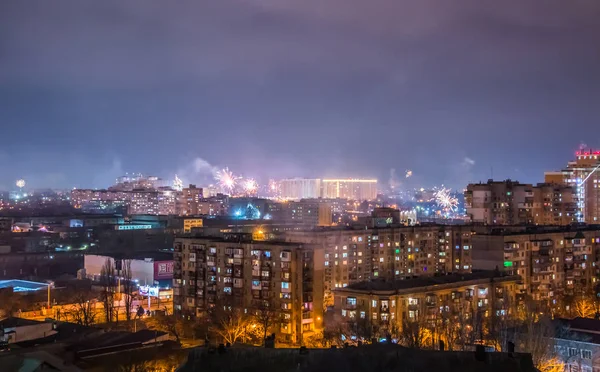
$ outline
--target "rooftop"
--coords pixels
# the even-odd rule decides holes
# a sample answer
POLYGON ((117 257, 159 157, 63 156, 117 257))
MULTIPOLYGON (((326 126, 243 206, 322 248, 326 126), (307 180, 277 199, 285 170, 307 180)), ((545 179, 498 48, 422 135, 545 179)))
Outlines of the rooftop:
POLYGON ((12 328, 17 327, 34 325, 41 324, 45 323, 45 322, 15 317, 10 317, 0 321, 0 328, 12 328))
POLYGON ((518 228, 518 226, 495 227, 487 232, 479 233, 478 231, 477 235, 492 235, 507 236, 528 235, 549 234, 558 233, 568 233, 581 236, 582 232, 591 231, 596 231, 600 232, 600 225, 572 224, 573 225, 559 226, 550 225, 540 226, 523 226, 515 232, 514 228, 518 228))
POLYGON ((463 274, 455 274, 435 276, 423 277, 401 280, 387 281, 381 280, 369 281, 365 281, 352 284, 344 288, 337 289, 336 291, 390 291, 397 291, 410 289, 412 290, 426 287, 482 280, 519 280, 520 276, 509 276, 505 275, 501 272, 495 271, 481 271, 463 274))
POLYGON ((0 289, 5 288, 9 288, 9 287, 13 288, 13 292, 20 292, 35 291, 45 289, 47 289, 48 285, 47 283, 42 283, 24 280, 12 279, 14 280, 0 280, 0 289))

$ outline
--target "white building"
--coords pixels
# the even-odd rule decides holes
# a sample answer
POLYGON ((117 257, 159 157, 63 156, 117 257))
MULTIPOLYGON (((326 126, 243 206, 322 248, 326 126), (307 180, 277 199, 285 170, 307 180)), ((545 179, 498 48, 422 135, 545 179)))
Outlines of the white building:
POLYGON ((321 179, 311 179, 295 178, 293 179, 285 179, 280 181, 281 198, 286 199, 298 200, 301 199, 317 198, 321 196, 321 179))

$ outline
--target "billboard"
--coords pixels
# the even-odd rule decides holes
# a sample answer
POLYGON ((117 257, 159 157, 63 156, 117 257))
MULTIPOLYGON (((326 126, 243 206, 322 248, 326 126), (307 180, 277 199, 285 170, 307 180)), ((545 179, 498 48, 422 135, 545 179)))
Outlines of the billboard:
POLYGON ((159 287, 149 286, 140 286, 138 289, 138 293, 143 296, 158 297, 159 295, 159 287))
POLYGON ((173 265, 174 265, 173 261, 155 261, 154 264, 154 280, 168 279, 172 279, 173 275, 173 265))

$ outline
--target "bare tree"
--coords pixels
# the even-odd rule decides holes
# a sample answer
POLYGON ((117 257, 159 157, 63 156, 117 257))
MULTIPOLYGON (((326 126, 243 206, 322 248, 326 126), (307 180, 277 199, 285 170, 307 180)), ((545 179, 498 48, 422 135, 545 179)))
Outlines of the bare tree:
POLYGON ((221 337, 226 343, 233 344, 247 335, 248 327, 251 323, 251 318, 239 309, 228 306, 215 306, 211 311, 210 315, 214 326, 211 330, 221 337))
POLYGON ((18 311, 22 305, 21 304, 22 296, 17 293, 13 292, 12 288, 6 288, 4 289, 0 289, 0 319, 4 317, 10 317, 13 313, 18 311))
POLYGON ((590 297, 583 296, 575 300, 574 305, 574 311, 576 316, 584 318, 593 318, 596 313, 596 308, 594 302, 590 297))
POLYGON ((518 330, 515 334, 515 345, 518 351, 526 352, 532 355, 533 362, 536 368, 543 372, 556 372, 564 370, 564 365, 560 360, 555 350, 555 344, 554 340, 555 332, 555 328, 552 324, 550 318, 539 313, 533 304, 529 303, 524 306, 529 310, 524 313, 524 318, 520 321, 518 330))
POLYGON ((86 326, 90 326, 96 322, 96 308, 95 310, 96 299, 92 293, 83 289, 78 289, 73 295, 71 307, 67 310, 67 314, 71 316, 76 323, 86 326))
POLYGON ((157 330, 169 333, 171 336, 175 337, 176 341, 180 343, 185 334, 187 330, 192 328, 192 324, 182 317, 172 314, 168 314, 167 308, 165 306, 164 310, 164 314, 158 314, 153 317, 147 318, 144 322, 149 329, 157 330))
POLYGON ((135 282, 133 280, 132 275, 131 264, 131 260, 127 259, 122 261, 122 269, 121 274, 122 280, 123 294, 125 309, 126 320, 128 321, 132 320, 132 316, 133 312, 132 310, 133 302, 133 294, 136 288, 135 282))
MULTIPOLYGON (((280 309, 276 307, 275 303, 270 302, 266 301, 262 301, 256 310, 254 316, 254 320, 260 327, 262 331, 262 335, 261 344, 265 345, 264 344, 268 333, 276 333, 278 327, 281 323, 281 316, 280 309)), ((255 324, 246 324, 250 327, 255 324)))
POLYGON ((106 323, 112 323, 114 318, 115 304, 114 306, 115 294, 115 269, 114 264, 112 259, 107 258, 104 264, 101 269, 100 282, 102 289, 100 298, 102 302, 104 308, 105 314, 105 319, 106 323))
POLYGON ((423 319, 422 319, 417 316, 415 320, 404 319, 402 323, 402 328, 400 332, 400 338, 403 345, 410 348, 420 349, 424 348, 426 339, 428 336, 429 331, 426 327, 426 324, 423 319))

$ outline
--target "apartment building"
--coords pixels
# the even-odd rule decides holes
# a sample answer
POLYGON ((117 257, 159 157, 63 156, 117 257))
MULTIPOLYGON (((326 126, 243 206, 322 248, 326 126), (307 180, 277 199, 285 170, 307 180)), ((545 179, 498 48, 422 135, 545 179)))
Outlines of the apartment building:
POLYGON ((298 200, 306 198, 317 198, 321 196, 321 179, 313 179, 295 178, 293 179, 283 179, 278 183, 280 194, 279 196, 283 199, 298 200))
POLYGON ((600 253, 600 228, 596 226, 578 228, 566 226, 562 227, 535 228, 520 232, 483 233, 472 236, 473 252, 473 268, 478 269, 491 269, 497 267, 503 269, 505 273, 522 276, 522 289, 535 300, 544 302, 550 306, 560 306, 560 301, 563 295, 573 296, 583 294, 593 289, 598 282, 600 253))
POLYGON ((400 326, 406 321, 426 321, 432 323, 445 319, 473 319, 477 313, 483 317, 508 315, 516 309, 517 299, 517 284, 521 277, 512 275, 504 275, 496 271, 480 271, 467 274, 456 274, 391 281, 365 281, 334 290, 334 306, 335 314, 344 320, 367 319, 380 329, 385 329, 394 325, 400 326))
POLYGON ((177 214, 182 215, 191 216, 199 214, 199 204, 203 197, 203 189, 196 187, 196 185, 191 184, 187 187, 182 189, 181 193, 178 194, 177 205, 177 214))
POLYGON ((491 225, 504 225, 533 224, 533 197, 534 199, 533 186, 530 184, 522 184, 517 181, 508 180, 502 181, 494 181, 490 179, 487 183, 469 184, 465 193, 465 205, 467 210, 467 214, 470 218, 472 222, 477 223, 491 225))
POLYGON ((366 200, 375 200, 377 197, 377 179, 322 179, 322 190, 321 197, 334 199, 338 198, 361 201, 366 200))
POLYGON ((533 222, 537 225, 567 225, 577 221, 577 207, 576 196, 573 188, 567 185, 552 183, 541 183, 533 187, 533 222))
POLYGON ((401 279, 417 276, 433 275, 437 273, 471 273, 471 230, 468 226, 435 225, 403 226, 367 228, 363 227, 359 229, 330 227, 303 231, 287 231, 281 236, 285 241, 316 245, 324 250, 324 288, 327 305, 331 305, 331 291, 336 288, 343 288, 353 283, 375 279, 401 279))
POLYGON ((202 316, 211 307, 224 302, 251 314, 262 306, 271 306, 279 310, 282 320, 277 336, 278 341, 296 345, 300 344, 303 338, 322 328, 323 310, 323 297, 324 253, 321 247, 296 243, 261 241, 256 241, 239 234, 234 234, 221 238, 176 238, 174 245, 174 307, 178 313, 193 317, 202 316))
POLYGON ((546 182, 550 181, 572 187, 574 191, 577 207, 577 219, 579 222, 596 223, 600 220, 600 174, 598 171, 600 168, 600 151, 596 150, 583 150, 576 152, 574 161, 568 162, 567 167, 559 172, 550 172, 545 174, 546 182))

